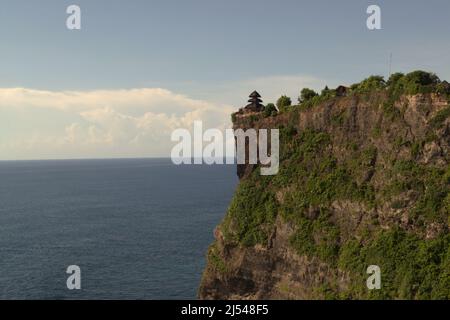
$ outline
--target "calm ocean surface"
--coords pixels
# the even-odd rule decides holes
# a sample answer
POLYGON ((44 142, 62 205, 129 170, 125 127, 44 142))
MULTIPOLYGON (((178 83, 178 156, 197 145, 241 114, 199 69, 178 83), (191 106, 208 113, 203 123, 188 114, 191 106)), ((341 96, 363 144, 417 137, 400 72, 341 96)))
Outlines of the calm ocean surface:
POLYGON ((0 299, 195 299, 205 261, 205 255, 208 246, 213 240, 213 229, 222 220, 237 183, 235 166, 226 165, 176 166, 171 164, 170 159, 134 159, 130 160, 79 160, 0 162, 0 299), (82 278, 82 290, 68 290, 66 286, 66 268, 70 265, 80 265, 82 278))

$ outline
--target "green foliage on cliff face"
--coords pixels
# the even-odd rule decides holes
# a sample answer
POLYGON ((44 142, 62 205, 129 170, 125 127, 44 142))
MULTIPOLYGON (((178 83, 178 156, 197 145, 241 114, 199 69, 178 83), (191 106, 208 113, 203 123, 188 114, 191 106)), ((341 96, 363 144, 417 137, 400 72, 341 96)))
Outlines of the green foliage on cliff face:
POLYGON ((237 189, 234 197, 229 208, 227 218, 224 222, 225 228, 225 236, 230 238, 229 240, 238 242, 248 246, 266 242, 277 212, 277 208, 274 193, 269 190, 267 186, 268 178, 264 177, 259 178, 256 172, 253 176, 247 180, 241 182, 237 189))
POLYGON ((369 186, 363 182, 359 184, 355 182, 357 176, 363 173, 370 172, 377 149, 373 146, 362 150, 353 151, 355 156, 344 163, 340 163, 331 153, 331 139, 329 135, 323 132, 304 130, 289 142, 283 143, 283 138, 281 142, 282 147, 281 158, 285 160, 285 164, 280 167, 280 171, 273 179, 273 185, 280 187, 292 184, 302 187, 291 191, 286 198, 286 205, 297 209, 304 210, 312 206, 327 206, 336 199, 352 199, 366 202, 369 206, 373 200, 373 192, 369 186))
POLYGON ((330 214, 323 208, 319 210, 317 217, 314 219, 309 219, 302 215, 300 215, 293 217, 298 229, 296 233, 291 237, 290 242, 292 246, 296 249, 299 254, 311 257, 315 256, 319 258, 323 261, 334 265, 339 251, 339 228, 330 221, 330 214))
POLYGON ((356 298, 389 299, 394 297, 402 299, 450 299, 450 235, 444 235, 436 239, 425 241, 414 235, 398 229, 380 231, 372 241, 363 246, 357 239, 349 240, 340 247, 338 265, 340 269, 350 271, 355 278, 350 289, 342 293, 342 298, 356 298), (365 286, 365 279, 367 279, 366 268, 370 265, 376 265, 380 267, 381 271, 382 286, 381 290, 368 290, 365 286))
POLYGON ((331 263, 335 262, 338 249, 339 235, 338 229, 331 221, 326 207, 333 201, 337 199, 349 199, 365 202, 369 208, 374 203, 374 192, 372 187, 363 182, 358 185, 354 180, 354 176, 364 173, 373 165, 373 159, 376 155, 375 147, 355 151, 356 156, 344 165, 338 165, 337 159, 328 154, 331 140, 329 135, 323 132, 308 130, 298 133, 294 127, 281 127, 280 157, 282 165, 278 174, 274 176, 261 177, 257 169, 250 178, 241 181, 230 206, 227 217, 224 223, 224 230, 229 230, 228 237, 244 245, 265 244, 272 230, 275 218, 280 211, 284 218, 293 221, 297 226, 298 234, 294 235, 291 242, 299 253, 315 255, 331 263), (302 187, 280 194, 284 199, 282 204, 276 200, 275 193, 290 185, 302 187), (318 216, 313 220, 307 217, 309 208, 317 208, 318 216))
POLYGON ((283 203, 278 206, 283 218, 294 222, 297 228, 291 239, 291 245, 301 254, 309 256, 315 256, 332 265, 336 264, 340 241, 340 230, 334 223, 328 208, 333 201, 340 199, 347 199, 365 203, 367 207, 373 207, 375 199, 373 187, 363 181, 358 184, 357 179, 360 175, 370 173, 377 151, 375 147, 371 147, 360 150, 353 150, 355 156, 344 163, 338 163, 337 159, 330 155, 330 147, 331 139, 328 134, 321 132, 306 130, 290 141, 282 152, 282 157, 285 161, 286 165, 281 166, 279 174, 273 178, 273 186, 280 188, 287 185, 293 185, 298 186, 284 195, 283 203))
POLYGON ((446 119, 450 117, 450 107, 446 107, 437 113, 437 115, 431 120, 431 124, 433 128, 438 128, 443 124, 446 119))
POLYGON ((395 107, 395 100, 391 98, 383 103, 382 108, 385 116, 392 121, 396 119, 401 115, 400 110, 395 107))
MULTIPOLYGON (((311 130, 298 131, 293 125, 281 126, 281 165, 278 175, 265 177, 259 175, 259 170, 255 170, 251 176, 241 181, 223 225, 228 239, 245 246, 266 245, 273 231, 275 219, 278 215, 296 227, 289 244, 301 255, 317 258, 334 268, 349 272, 353 281, 347 290, 338 290, 331 282, 317 289, 317 296, 328 298, 339 298, 388 299, 392 298, 415 299, 450 299, 450 235, 444 233, 432 240, 425 240, 413 234, 397 228, 386 230, 377 227, 377 221, 373 222, 372 229, 349 238, 343 234, 329 208, 335 200, 346 200, 362 204, 368 211, 389 201, 395 209, 404 207, 403 201, 393 201, 397 196, 407 192, 416 192, 415 206, 410 209, 410 218, 417 222, 444 221, 450 214, 450 167, 446 170, 441 170, 411 161, 396 160, 386 170, 387 184, 377 193, 369 178, 375 169, 378 150, 374 145, 360 145, 349 143, 346 159, 337 160, 331 153, 332 139, 328 133, 311 130), (366 270, 369 265, 379 265, 382 273, 382 290, 367 290, 365 285, 367 277, 366 270)), ((405 142, 394 142, 400 145, 405 142)))
POLYGON ((410 217, 416 220, 427 221, 434 221, 439 220, 444 221, 449 212, 445 207, 445 199, 450 192, 450 185, 448 182, 446 170, 434 168, 419 164, 413 161, 396 161, 390 170, 387 171, 388 182, 382 191, 383 195, 386 200, 391 200, 397 196, 407 192, 413 192, 416 196, 415 206, 410 211, 410 217))
POLYGON ((227 272, 228 270, 226 264, 218 252, 218 250, 215 243, 209 247, 208 252, 208 261, 215 271, 223 274, 227 272))

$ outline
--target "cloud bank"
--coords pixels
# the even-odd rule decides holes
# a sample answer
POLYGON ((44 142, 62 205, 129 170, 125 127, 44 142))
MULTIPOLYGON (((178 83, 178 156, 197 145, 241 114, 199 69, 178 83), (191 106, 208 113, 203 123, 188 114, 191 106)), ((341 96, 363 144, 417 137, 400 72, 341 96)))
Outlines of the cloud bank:
POLYGON ((83 158, 132 157, 168 157, 174 143, 170 141, 171 132, 178 128, 192 129, 194 120, 203 120, 204 127, 224 129, 230 126, 230 114, 234 109, 233 107, 190 98, 161 88, 147 88, 123 90, 67 91, 49 91, 20 88, 2 88, 0 92, 0 159, 38 159, 83 158))

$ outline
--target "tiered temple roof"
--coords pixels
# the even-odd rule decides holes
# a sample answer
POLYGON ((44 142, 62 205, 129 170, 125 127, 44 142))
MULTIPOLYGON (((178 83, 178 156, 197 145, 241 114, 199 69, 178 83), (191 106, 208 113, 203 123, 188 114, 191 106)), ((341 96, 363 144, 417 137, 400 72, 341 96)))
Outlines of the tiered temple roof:
POLYGON ((262 103, 263 102, 260 95, 257 91, 253 91, 249 96, 250 99, 248 100, 249 104, 246 106, 245 107, 246 110, 248 110, 256 112, 261 112, 264 107, 262 103))

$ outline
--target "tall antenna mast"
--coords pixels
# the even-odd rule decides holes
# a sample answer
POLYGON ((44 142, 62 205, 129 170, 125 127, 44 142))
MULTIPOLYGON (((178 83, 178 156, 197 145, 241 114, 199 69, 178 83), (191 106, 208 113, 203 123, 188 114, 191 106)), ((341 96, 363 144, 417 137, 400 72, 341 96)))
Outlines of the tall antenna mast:
POLYGON ((391 76, 392 66, 392 51, 389 56, 389 77, 391 76))

